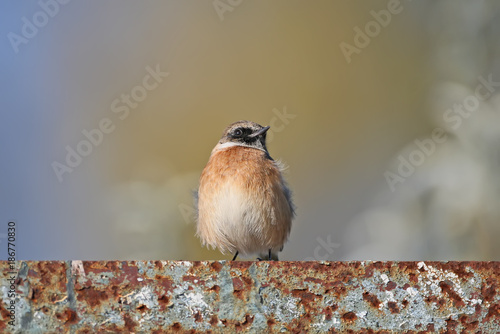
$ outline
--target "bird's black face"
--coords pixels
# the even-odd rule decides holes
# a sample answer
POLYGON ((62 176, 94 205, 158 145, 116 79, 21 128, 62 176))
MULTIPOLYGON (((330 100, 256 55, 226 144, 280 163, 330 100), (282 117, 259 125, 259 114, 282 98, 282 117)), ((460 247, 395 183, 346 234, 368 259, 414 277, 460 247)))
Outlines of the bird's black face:
POLYGON ((253 133, 252 129, 248 127, 237 127, 228 133, 228 135, 232 141, 239 141, 243 140, 243 141, 251 139, 255 139, 255 137, 251 138, 247 137, 253 133))
POLYGON ((263 127, 256 123, 248 121, 239 121, 230 125, 224 132, 223 136, 219 142, 221 144, 230 142, 244 146, 257 148, 267 151, 266 144, 266 133, 270 127, 263 127))

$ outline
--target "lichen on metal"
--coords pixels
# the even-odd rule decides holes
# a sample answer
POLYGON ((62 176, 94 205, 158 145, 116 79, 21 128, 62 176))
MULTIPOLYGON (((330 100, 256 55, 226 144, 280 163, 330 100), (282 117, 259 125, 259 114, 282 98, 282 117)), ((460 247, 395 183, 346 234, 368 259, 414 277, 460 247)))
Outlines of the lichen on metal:
MULTIPOLYGON (((495 333, 500 331, 500 262, 282 262, 180 261, 83 261, 84 272, 72 273, 72 263, 59 261, 28 261, 16 263, 16 327, 8 324, 10 314, 6 307, 8 283, 2 282, 2 298, 0 331, 24 333, 57 332, 91 333, 100 332, 127 332, 144 333, 177 332, 250 333, 283 332, 334 333, 351 332, 389 333, 393 332, 430 333, 476 332, 495 333)), ((1 271, 8 272, 8 262, 0 262, 1 271)))

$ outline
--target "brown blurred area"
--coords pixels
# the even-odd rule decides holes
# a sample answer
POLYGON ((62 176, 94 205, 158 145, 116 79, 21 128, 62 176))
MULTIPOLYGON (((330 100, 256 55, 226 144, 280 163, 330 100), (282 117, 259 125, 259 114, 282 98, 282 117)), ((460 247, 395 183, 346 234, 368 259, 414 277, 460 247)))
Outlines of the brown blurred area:
POLYGON ((287 177, 298 209, 291 236, 280 258, 284 260, 322 259, 329 260, 352 259, 498 259, 498 208, 499 188, 488 188, 489 181, 498 183, 498 104, 491 104, 495 91, 459 129, 449 129, 441 114, 475 90, 479 76, 499 78, 496 41, 488 34, 499 29, 498 6, 490 1, 481 4, 417 2, 402 1, 385 26, 374 17, 395 4, 390 1, 309 2, 301 1, 242 1, 233 5, 221 0, 227 6, 222 15, 212 2, 118 2, 72 3, 65 5, 39 36, 21 50, 25 54, 39 52, 46 64, 44 72, 56 92, 49 95, 58 101, 54 114, 53 135, 46 161, 64 161, 66 144, 74 148, 83 139, 82 130, 96 128, 103 118, 109 118, 116 128, 60 183, 53 174, 47 184, 51 210, 64 207, 50 227, 64 230, 61 248, 71 249, 63 255, 77 258, 124 259, 182 259, 187 260, 230 259, 230 255, 204 249, 196 238, 192 195, 200 174, 225 126, 243 118, 271 126, 269 152, 289 166, 287 177), (414 139, 428 138, 437 126, 447 130, 449 140, 439 146, 392 192, 383 173, 398 170, 398 155, 415 150, 414 139), (168 72, 153 90, 140 90, 149 68, 168 72), (131 92, 147 94, 133 109, 122 100, 123 95, 131 92), (357 26, 370 39, 365 47, 356 47, 357 26), (346 58, 341 46, 345 42, 359 50, 346 58), (117 106, 129 108, 128 113, 112 111, 115 100, 117 106), (478 139, 484 125, 491 135, 478 139), (480 121, 483 113, 489 113, 490 121, 480 121), (461 27, 453 17, 465 22, 461 27))

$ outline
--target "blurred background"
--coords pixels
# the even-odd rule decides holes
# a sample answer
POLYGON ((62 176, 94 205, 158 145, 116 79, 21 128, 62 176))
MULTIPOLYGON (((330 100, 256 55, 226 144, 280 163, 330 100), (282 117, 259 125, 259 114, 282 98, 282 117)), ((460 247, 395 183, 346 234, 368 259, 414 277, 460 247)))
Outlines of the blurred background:
POLYGON ((0 243, 6 243, 7 221, 17 222, 17 259, 174 259, 193 260, 228 259, 232 256, 203 248, 195 235, 195 210, 192 198, 200 174, 226 125, 245 118, 271 127, 268 146, 271 156, 289 165, 286 177, 293 191, 298 213, 289 240, 279 258, 286 260, 500 260, 500 43, 500 4, 493 1, 348 1, 254 1, 220 0, 200 2, 158 1, 114 1, 96 2, 43 0, 0 2, 0 91, 1 106, 0 243))

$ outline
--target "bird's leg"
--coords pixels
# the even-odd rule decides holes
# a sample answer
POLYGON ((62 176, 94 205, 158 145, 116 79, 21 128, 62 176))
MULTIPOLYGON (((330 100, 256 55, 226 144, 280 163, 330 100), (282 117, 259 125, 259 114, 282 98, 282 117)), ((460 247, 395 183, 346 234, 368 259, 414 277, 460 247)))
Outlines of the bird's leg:
POLYGON ((233 261, 235 261, 239 253, 237 250, 232 260, 233 261))
POLYGON ((273 257, 272 250, 270 249, 269 248, 267 256, 268 254, 267 260, 265 255, 265 253, 260 254, 257 258, 258 261, 268 260, 269 261, 274 260, 278 260, 277 255, 276 254, 274 259, 273 257))

